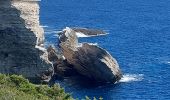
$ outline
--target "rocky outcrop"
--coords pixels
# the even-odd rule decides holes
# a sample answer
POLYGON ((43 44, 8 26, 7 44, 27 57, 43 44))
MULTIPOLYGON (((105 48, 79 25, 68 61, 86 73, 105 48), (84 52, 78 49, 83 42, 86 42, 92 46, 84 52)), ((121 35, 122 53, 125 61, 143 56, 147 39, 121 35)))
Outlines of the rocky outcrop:
POLYGON ((0 0, 0 52, 0 73, 13 74, 21 74, 26 77, 30 79, 38 81, 42 78, 44 79, 48 79, 51 75, 53 73, 53 69, 51 63, 48 61, 47 56, 48 56, 47 52, 43 47, 44 33, 42 28, 40 27, 39 22, 39 9, 38 0, 0 0))
POLYGON ((53 64, 54 70, 54 74, 60 77, 61 79, 61 77, 63 78, 65 77, 77 75, 77 72, 74 68, 73 70, 73 66, 67 62, 67 61, 63 55, 60 51, 61 50, 56 50, 58 49, 52 46, 50 46, 47 48, 48 54, 48 58, 53 64))
POLYGON ((74 69, 76 69, 78 73, 96 81, 101 82, 115 82, 119 80, 122 76, 119 66, 116 60, 105 50, 95 45, 91 45, 87 43, 83 43, 83 44, 78 43, 78 38, 77 40, 76 32, 70 28, 65 28, 62 33, 61 31, 59 38, 60 40, 60 46, 62 49, 63 54, 66 59, 67 59, 68 63, 72 64, 74 69))

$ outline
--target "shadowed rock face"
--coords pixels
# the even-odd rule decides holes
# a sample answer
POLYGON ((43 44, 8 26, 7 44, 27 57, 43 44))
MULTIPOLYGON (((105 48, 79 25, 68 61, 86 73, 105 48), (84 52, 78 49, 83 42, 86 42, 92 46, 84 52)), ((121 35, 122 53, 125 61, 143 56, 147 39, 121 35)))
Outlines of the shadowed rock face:
POLYGON ((48 59, 53 63, 54 70, 54 74, 60 77, 61 79, 61 77, 64 78, 65 77, 77 75, 77 73, 75 69, 73 69, 73 66, 69 64, 63 56, 61 52, 54 47, 50 46, 47 48, 48 55, 48 59))
POLYGON ((20 74, 30 79, 33 79, 30 81, 40 81, 43 77, 43 79, 47 79, 50 78, 50 74, 52 74, 52 70, 53 70, 52 66, 48 60, 47 57, 47 53, 43 46, 44 35, 43 30, 40 26, 39 23, 39 6, 37 0, 0 0, 0 73, 9 74, 20 74))
POLYGON ((64 56, 70 64, 72 64, 77 71, 78 73, 96 81, 101 82, 113 82, 113 83, 119 80, 122 76, 119 66, 116 60, 105 50, 95 45, 91 45, 87 43, 79 44, 77 39, 75 31, 69 28, 66 28, 60 35, 60 44, 64 56))

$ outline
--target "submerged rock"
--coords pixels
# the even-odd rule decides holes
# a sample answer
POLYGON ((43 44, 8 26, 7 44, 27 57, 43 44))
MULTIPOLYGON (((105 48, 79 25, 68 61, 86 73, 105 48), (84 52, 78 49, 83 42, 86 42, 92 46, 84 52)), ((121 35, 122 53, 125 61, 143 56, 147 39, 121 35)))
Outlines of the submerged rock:
POLYGON ((98 82, 115 82, 119 80, 122 76, 122 74, 119 68, 119 66, 116 60, 105 50, 95 45, 87 44, 89 43, 84 43, 82 44, 78 43, 78 39, 74 30, 70 28, 65 28, 62 33, 61 32, 59 37, 60 41, 60 46, 62 50, 64 57, 67 59, 68 63, 72 64, 74 69, 76 69, 78 73, 85 76, 98 82))

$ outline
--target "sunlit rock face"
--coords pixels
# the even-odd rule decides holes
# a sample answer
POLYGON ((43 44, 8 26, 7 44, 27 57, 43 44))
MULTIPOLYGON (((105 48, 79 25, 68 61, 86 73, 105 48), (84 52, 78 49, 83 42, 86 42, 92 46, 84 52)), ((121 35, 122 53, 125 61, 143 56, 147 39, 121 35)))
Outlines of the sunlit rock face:
POLYGON ((122 74, 119 68, 119 66, 117 62, 107 51, 96 45, 94 45, 86 43, 78 43, 78 39, 76 35, 76 31, 70 28, 66 28, 60 34, 60 44, 64 57, 67 59, 68 63, 72 64, 74 69, 76 69, 78 73, 91 79, 97 82, 110 82, 114 83, 119 80, 122 76, 122 74))
POLYGON ((0 52, 0 73, 13 74, 21 74, 26 77, 38 81, 43 78, 44 79, 50 78, 46 76, 53 74, 52 73, 52 66, 48 60, 47 57, 47 53, 45 49, 43 47, 44 34, 43 30, 40 26, 39 19, 39 7, 38 0, 0 0, 0 52))

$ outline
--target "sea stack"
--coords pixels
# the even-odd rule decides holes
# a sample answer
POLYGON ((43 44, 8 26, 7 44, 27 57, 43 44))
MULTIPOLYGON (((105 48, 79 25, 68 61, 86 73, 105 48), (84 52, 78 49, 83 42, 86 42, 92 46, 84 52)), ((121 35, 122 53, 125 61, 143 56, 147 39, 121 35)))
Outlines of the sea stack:
MULTIPOLYGON (((78 73, 93 80, 97 82, 110 82, 114 83, 119 80, 122 76, 122 74, 119 68, 119 66, 117 62, 107 51, 96 45, 94 45, 87 43, 78 43, 78 39, 76 35, 76 31, 70 28, 65 28, 60 34, 59 38, 60 42, 60 46, 62 50, 64 56, 68 62, 68 63, 72 64, 74 69, 76 69, 78 73)), ((87 30, 82 30, 85 31, 87 30)))
POLYGON ((53 73, 53 69, 51 64, 48 60, 47 57, 47 53, 43 46, 44 38, 44 33, 43 28, 41 28, 39 21, 39 6, 38 1, 40 0, 0 0, 0 52, 0 73, 9 74, 20 74, 28 78, 32 81, 38 81, 50 78, 51 74, 53 73))

